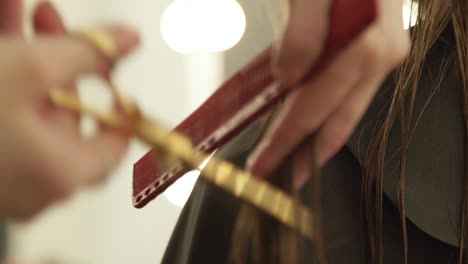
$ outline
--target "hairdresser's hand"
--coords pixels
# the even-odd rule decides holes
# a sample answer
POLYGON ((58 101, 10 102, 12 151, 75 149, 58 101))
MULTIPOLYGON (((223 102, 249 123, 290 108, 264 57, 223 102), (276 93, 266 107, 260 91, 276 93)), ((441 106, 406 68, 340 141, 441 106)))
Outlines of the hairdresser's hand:
MULTIPOLYGON (((0 99, 0 176, 0 216, 22 220, 28 219, 53 203, 68 197, 81 186, 100 182, 117 164, 127 147, 128 137, 108 128, 103 128, 95 138, 84 140, 80 134, 78 117, 66 111, 55 108, 48 98, 48 93, 54 86, 73 87, 76 79, 84 74, 106 73, 112 69, 112 63, 87 42, 65 34, 65 29, 55 9, 48 3, 41 4, 35 12, 34 27, 38 36, 29 42, 22 37, 21 1, 17 0, 1 0, 0 5, 0 99)), ((109 26, 105 30, 115 39, 122 57, 138 44, 138 35, 133 31, 121 26, 109 26)))
MULTIPOLYGON (((290 0, 290 16, 282 37, 277 44, 275 69, 281 82, 290 86, 303 86, 301 90, 296 91, 286 101, 280 113, 250 158, 248 165, 253 174, 266 178, 299 143, 314 132, 318 132, 318 164, 322 165, 343 146, 359 121, 383 80, 406 56, 409 51, 409 35, 403 30, 402 17, 402 0, 378 0, 378 20, 362 34, 314 79, 302 83, 298 83, 317 59, 321 52, 328 29, 328 12, 333 0, 290 0)), ((300 186, 307 179, 295 179, 300 186)))

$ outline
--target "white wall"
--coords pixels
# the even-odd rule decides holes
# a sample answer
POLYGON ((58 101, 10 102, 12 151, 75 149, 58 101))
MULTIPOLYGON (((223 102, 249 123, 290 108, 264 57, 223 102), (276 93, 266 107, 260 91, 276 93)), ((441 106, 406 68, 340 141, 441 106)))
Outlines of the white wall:
MULTIPOLYGON (((132 165, 146 152, 147 147, 133 142, 123 163, 104 186, 91 190, 86 190, 78 194, 70 201, 51 209, 27 225, 10 224, 10 255, 36 259, 40 257, 51 257, 69 263, 104 264, 155 263, 159 262, 180 210, 162 196, 142 209, 134 209, 131 204, 131 187, 132 165)), ((142 46, 137 53, 122 64, 117 72, 117 82, 123 91, 137 100, 144 112, 172 127, 178 123, 200 103, 222 81, 223 61, 221 55, 200 54, 186 57, 171 51, 162 41, 159 31, 159 20, 161 13, 170 1, 166 0, 55 0, 69 27, 75 28, 101 21, 120 20, 136 26, 143 36, 142 46), (196 69, 205 69, 203 73, 196 69)), ((85 93, 94 103, 106 99, 98 93, 85 93)), ((36 1, 28 0, 26 5, 29 11, 36 1)))

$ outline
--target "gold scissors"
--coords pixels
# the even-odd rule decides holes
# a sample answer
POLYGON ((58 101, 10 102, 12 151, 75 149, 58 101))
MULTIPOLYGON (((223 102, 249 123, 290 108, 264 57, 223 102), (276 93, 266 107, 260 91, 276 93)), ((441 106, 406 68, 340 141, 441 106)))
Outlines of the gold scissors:
MULTIPOLYGON (((304 206, 283 191, 266 182, 256 178, 248 172, 239 168, 227 161, 212 157, 207 153, 195 150, 189 138, 175 131, 169 131, 156 122, 146 117, 139 111, 137 106, 121 96, 111 79, 108 83, 115 101, 122 111, 123 115, 116 112, 103 112, 81 102, 77 95, 60 88, 55 88, 50 91, 50 99, 58 107, 81 114, 85 114, 104 124, 124 131, 156 149, 159 159, 163 162, 170 160, 179 160, 192 169, 198 169, 200 165, 209 158, 200 175, 220 187, 231 193, 236 197, 243 199, 299 232, 305 237, 313 238, 313 216, 309 209, 304 206)), ((110 59, 116 58, 118 50, 114 40, 105 32, 95 29, 81 32, 81 37, 110 59)))

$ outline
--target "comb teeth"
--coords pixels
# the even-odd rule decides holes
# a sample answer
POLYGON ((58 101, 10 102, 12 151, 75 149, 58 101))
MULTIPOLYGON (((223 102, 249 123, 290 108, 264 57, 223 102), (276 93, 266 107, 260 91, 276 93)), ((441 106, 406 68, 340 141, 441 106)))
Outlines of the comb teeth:
MULTIPOLYGON (((276 102, 288 94, 291 90, 272 85, 274 80, 270 65, 271 45, 257 56, 250 63, 240 70, 227 81, 194 112, 179 125, 175 130, 190 138, 196 149, 210 152, 223 145, 237 134, 251 122, 257 118, 276 102)), ((323 54, 315 66, 305 78, 312 78, 317 74, 317 70, 324 66, 335 55, 374 21, 377 13, 376 0, 334 0, 331 10, 330 30, 323 54)), ((158 168, 153 154, 149 152, 134 165, 133 202, 135 207, 140 208, 156 197, 180 177, 190 169, 175 163, 168 172, 162 173, 160 168, 158 168)))
MULTIPOLYGON (((190 138, 197 151, 211 152, 232 138, 238 132, 247 125, 249 120, 261 114, 260 108, 264 107, 268 101, 273 102, 278 92, 276 86, 269 90, 262 88, 273 83, 273 77, 270 70, 270 64, 269 47, 264 52, 260 53, 254 60, 228 80, 201 106, 187 119, 174 129, 190 138), (250 110, 244 113, 236 110, 244 108, 250 110), (246 107, 250 102, 250 107, 246 107)), ((162 172, 155 162, 154 154, 150 152, 143 157, 134 167, 134 174, 142 175, 139 182, 134 182, 134 192, 133 203, 137 208, 142 206, 163 192, 174 182, 191 169, 180 163, 173 164, 168 171, 162 172)))

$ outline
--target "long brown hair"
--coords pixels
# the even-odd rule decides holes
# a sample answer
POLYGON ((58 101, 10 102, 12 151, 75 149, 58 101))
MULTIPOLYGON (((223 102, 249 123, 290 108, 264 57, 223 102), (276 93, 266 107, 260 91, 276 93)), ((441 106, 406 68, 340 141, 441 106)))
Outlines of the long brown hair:
MULTIPOLYGON (((382 205, 384 168, 386 160, 386 148, 390 132, 398 121, 401 128, 402 142, 400 150, 398 188, 399 209, 401 218, 404 258, 406 264, 408 255, 406 228, 406 215, 404 203, 404 190, 406 159, 406 151, 412 134, 422 113, 414 113, 414 104, 426 56, 443 32, 449 27, 453 30, 456 45, 449 55, 442 59, 437 70, 438 74, 431 88, 432 95, 436 92, 450 65, 456 65, 462 85, 462 93, 464 97, 464 117, 468 121, 468 71, 467 20, 468 2, 464 0, 413 0, 410 5, 417 4, 416 17, 416 25, 410 29, 412 47, 409 55, 395 72, 396 77, 394 90, 392 95, 389 99, 389 107, 383 119, 383 124, 371 140, 368 150, 364 168, 363 186, 365 215, 367 221, 370 252, 372 263, 382 264, 382 205)), ((460 263, 462 262, 465 239, 467 232, 465 225, 467 211, 465 198, 463 204, 461 227, 462 233, 460 243, 460 263)), ((465 182, 468 183, 468 172, 465 172, 465 182)), ((465 129, 468 131, 468 122, 465 120, 465 129)), ((431 100, 431 96, 427 99, 426 104, 431 100)), ((468 167, 468 160, 464 167, 468 167)))
MULTIPOLYGON (((363 167, 363 177, 362 182, 364 222, 367 228, 369 251, 371 263, 382 264, 382 212, 384 167, 386 162, 387 144, 391 130, 398 124, 401 130, 402 139, 399 160, 399 188, 398 193, 403 242, 402 246, 405 262, 407 264, 408 254, 406 227, 406 215, 404 203, 404 190, 406 159, 406 151, 412 134, 424 109, 419 113, 414 113, 414 105, 422 73, 426 60, 426 56, 444 31, 448 28, 452 29, 455 42, 455 47, 448 56, 442 57, 437 70, 438 74, 431 88, 431 95, 435 93, 446 74, 449 66, 456 65, 462 86, 462 93, 464 97, 465 135, 465 142, 468 142, 468 19, 468 0, 411 0, 411 7, 417 6, 416 15, 409 20, 415 21, 415 26, 410 29, 412 48, 406 60, 393 72, 395 79, 393 92, 388 99, 388 109, 383 113, 382 122, 375 131, 369 145, 363 167)), ((245 204, 240 211, 234 232, 231 260, 236 263, 245 263, 246 256, 250 256, 254 263, 298 263, 301 253, 301 243, 298 236, 272 219, 245 204)), ((461 232, 459 262, 462 263, 468 231, 468 190, 468 160, 466 160, 465 190, 461 220, 461 232)), ((292 193, 290 177, 282 179, 277 178, 272 180, 274 184, 292 193)), ((322 242, 318 236, 317 250, 318 260, 323 260, 323 250, 320 246, 322 242)), ((318 176, 318 170, 314 169, 311 176, 316 180, 318 176)), ((314 195, 313 205, 317 205, 318 195, 314 195)), ((426 100, 426 106, 433 97, 429 96, 426 100)), ((320 230, 320 226, 316 226, 315 230, 320 230)), ((284 165, 282 169, 289 169, 284 165)), ((317 208, 313 212, 318 213, 317 208)), ((291 161, 286 161, 286 165, 291 161)))

